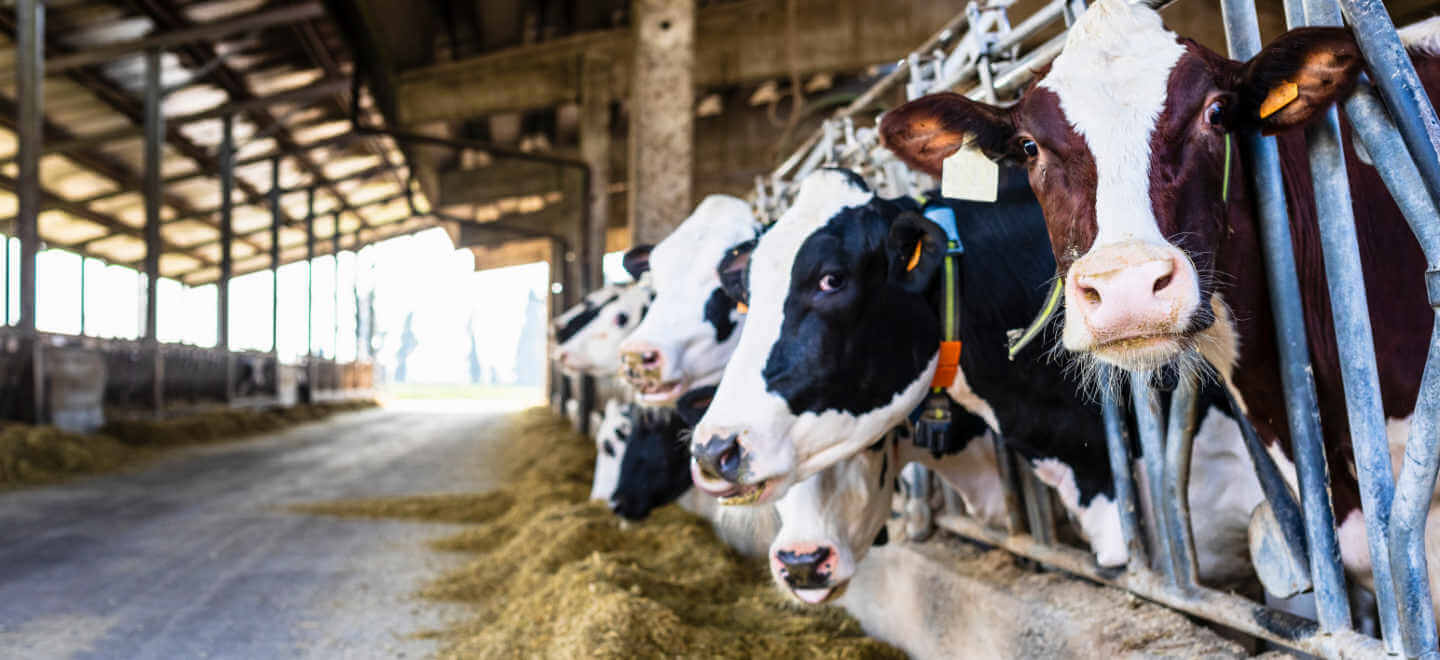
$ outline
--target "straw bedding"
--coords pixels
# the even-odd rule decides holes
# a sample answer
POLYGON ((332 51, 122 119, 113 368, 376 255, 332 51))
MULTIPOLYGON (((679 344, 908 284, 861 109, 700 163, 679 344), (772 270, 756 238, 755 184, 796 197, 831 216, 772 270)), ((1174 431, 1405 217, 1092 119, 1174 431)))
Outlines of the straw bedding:
POLYGON ((543 408, 520 413, 507 428, 511 438, 500 458, 511 478, 501 490, 482 494, 434 495, 310 504, 297 508, 303 512, 364 517, 398 517, 470 524, 459 533, 430 542, 435 550, 470 554, 470 561, 422 589, 423 598, 469 604, 474 614, 446 630, 423 633, 442 641, 441 658, 579 657, 878 658, 903 657, 900 652, 863 634, 858 624, 839 608, 804 608, 790 603, 773 587, 763 564, 742 558, 720 542, 706 521, 673 505, 657 510, 644 524, 623 524, 601 503, 587 501, 594 446, 543 408))

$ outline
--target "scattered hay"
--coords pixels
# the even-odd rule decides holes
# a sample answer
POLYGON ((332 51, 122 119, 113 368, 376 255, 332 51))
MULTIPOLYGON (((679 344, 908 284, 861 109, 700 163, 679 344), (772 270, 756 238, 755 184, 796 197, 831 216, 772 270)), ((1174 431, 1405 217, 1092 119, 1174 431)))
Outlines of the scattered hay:
POLYGON ((108 423, 97 433, 71 433, 51 427, 11 424, 0 427, 0 489, 57 482, 71 477, 109 472, 148 460, 170 448, 218 441, 255 433, 277 430, 303 422, 322 418, 336 412, 375 406, 374 401, 347 401, 290 408, 260 410, 228 409, 163 420, 125 420, 108 423))
POLYGON ((719 541, 706 521, 673 505, 661 508, 641 525, 623 523, 601 503, 587 501, 594 446, 571 431, 565 422, 542 408, 520 413, 507 431, 516 441, 507 443, 500 459, 511 478, 502 490, 485 495, 463 494, 348 501, 301 506, 297 510, 367 517, 398 517, 475 524, 470 528, 430 543, 438 551, 474 553, 475 558, 422 590, 424 598, 470 603, 476 615, 447 630, 425 633, 446 643, 441 658, 580 657, 798 657, 881 658, 904 657, 898 650, 865 636, 857 623, 838 607, 809 608, 793 604, 774 588, 764 565, 741 557, 719 541))

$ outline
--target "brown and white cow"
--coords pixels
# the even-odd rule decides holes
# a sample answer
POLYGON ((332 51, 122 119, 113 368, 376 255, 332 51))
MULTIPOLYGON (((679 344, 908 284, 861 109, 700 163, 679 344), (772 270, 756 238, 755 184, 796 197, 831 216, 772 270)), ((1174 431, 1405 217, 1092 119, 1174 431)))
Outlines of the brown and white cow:
MULTIPOLYGON (((1044 213, 1065 293, 1063 344, 1087 365, 1108 363, 1139 374, 1163 367, 1197 367, 1202 355, 1240 394, 1248 416, 1272 447, 1288 447, 1289 438, 1269 293, 1264 278, 1256 198, 1241 141, 1226 137, 1249 129, 1277 135, 1309 341, 1345 559, 1351 569, 1368 568, 1339 367, 1302 128, 1351 92, 1364 65, 1351 33, 1341 28, 1304 28, 1283 35, 1248 62, 1232 61, 1165 29, 1155 11, 1119 0, 1100 0, 1072 28, 1063 52, 1014 107, 1004 108, 974 102, 956 94, 937 94, 908 103, 885 116, 881 130, 885 143, 911 166, 939 175, 943 160, 967 142, 997 161, 1025 166, 1044 213)), ((1346 140, 1346 153, 1386 416, 1407 419, 1414 405, 1432 322, 1422 281, 1426 267, 1422 253, 1372 167, 1361 163, 1346 140)), ((1433 19, 1403 32, 1415 63, 1433 98, 1440 82, 1440 23, 1433 19)))

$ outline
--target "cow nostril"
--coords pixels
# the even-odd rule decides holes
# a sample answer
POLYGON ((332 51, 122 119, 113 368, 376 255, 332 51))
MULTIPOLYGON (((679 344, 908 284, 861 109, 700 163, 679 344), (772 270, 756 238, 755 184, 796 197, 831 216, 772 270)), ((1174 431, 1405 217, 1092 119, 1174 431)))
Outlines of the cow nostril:
POLYGON ((1093 305, 1099 304, 1101 301, 1101 296, 1097 288, 1081 284, 1078 288, 1085 301, 1093 305))
POLYGON ((1156 281, 1151 292, 1157 294, 1167 288, 1173 281, 1173 272, 1163 276, 1156 281))
POLYGON ((660 357, 658 351, 647 351, 642 353, 640 357, 642 363, 647 366, 652 366, 658 362, 660 357))

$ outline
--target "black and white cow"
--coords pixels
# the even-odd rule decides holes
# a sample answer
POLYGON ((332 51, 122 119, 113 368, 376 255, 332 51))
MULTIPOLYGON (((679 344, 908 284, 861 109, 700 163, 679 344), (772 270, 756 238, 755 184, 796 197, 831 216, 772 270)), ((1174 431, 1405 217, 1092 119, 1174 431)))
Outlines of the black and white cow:
POLYGON ((649 406, 669 406, 688 390, 715 384, 736 344, 743 319, 719 281, 714 267, 730 247, 754 238, 761 229, 749 205, 737 197, 714 195, 705 198, 674 232, 652 248, 639 246, 626 255, 626 267, 633 271, 642 265, 649 269, 656 296, 640 326, 620 345, 624 376, 635 389, 638 403, 649 406))
POLYGON ((775 583, 801 602, 812 604, 828 602, 841 595, 873 545, 883 545, 888 538, 885 523, 890 516, 900 469, 910 462, 923 463, 960 494, 970 515, 986 525, 1003 527, 1006 517, 1004 498, 992 443, 985 435, 964 439, 964 451, 938 457, 913 445, 908 424, 891 431, 866 450, 838 462, 790 488, 774 505, 782 524, 770 548, 769 565, 775 583))
MULTIPOLYGON (((879 432, 904 420, 922 401, 936 369, 940 339, 940 280, 947 237, 912 204, 878 199, 854 173, 826 169, 802 181, 794 206, 760 239, 748 261, 749 320, 710 409, 697 428, 692 444, 692 475, 698 486, 727 503, 772 502, 792 485, 872 444, 879 432)), ((1101 566, 1116 566, 1126 561, 1099 407, 1053 354, 1054 328, 1009 360, 1007 351, 1009 331, 1029 325, 1042 307, 1055 270, 1041 213, 1022 175, 1007 170, 996 204, 946 201, 957 217, 964 252, 958 263, 961 350, 958 375, 947 391, 952 399, 981 418, 1031 462, 1040 478, 1054 488, 1089 540, 1101 566)), ((1197 444, 1231 443, 1241 457, 1238 429, 1212 406, 1206 407, 1197 444)), ((1241 511, 1220 517, 1243 528, 1251 508, 1237 505, 1241 511)), ((1239 463, 1235 483, 1255 481, 1247 463, 1239 463)), ((1248 506, 1260 501, 1256 485, 1248 506)))
POLYGON ((634 404, 626 403, 611 398, 607 403, 595 436, 596 458, 590 500, 609 502, 618 484, 621 471, 621 463, 629 441, 632 429, 631 417, 635 408, 634 404))
POLYGON ((555 318, 551 325, 555 343, 552 359, 570 375, 586 374, 599 377, 614 377, 621 369, 620 352, 621 342, 638 328, 655 294, 644 277, 638 277, 633 283, 609 285, 588 294, 577 304, 555 318))

